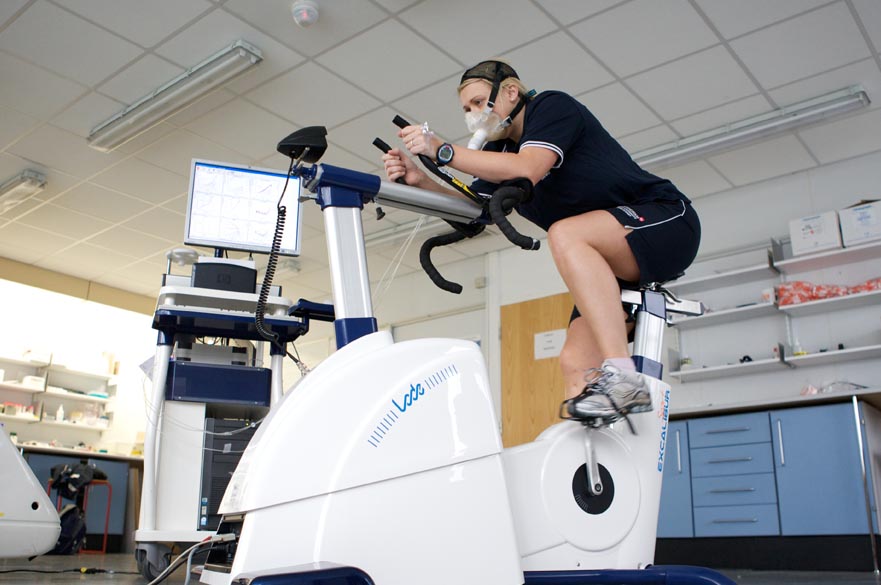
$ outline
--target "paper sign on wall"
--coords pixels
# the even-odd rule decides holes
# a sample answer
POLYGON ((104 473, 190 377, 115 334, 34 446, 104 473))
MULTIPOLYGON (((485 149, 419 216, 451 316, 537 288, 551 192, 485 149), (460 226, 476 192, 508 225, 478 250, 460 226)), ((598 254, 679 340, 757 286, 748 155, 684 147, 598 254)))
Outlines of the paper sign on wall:
POLYGON ((537 360, 555 357, 560 355, 566 336, 566 328, 556 330, 538 333, 534 334, 534 359, 537 360))

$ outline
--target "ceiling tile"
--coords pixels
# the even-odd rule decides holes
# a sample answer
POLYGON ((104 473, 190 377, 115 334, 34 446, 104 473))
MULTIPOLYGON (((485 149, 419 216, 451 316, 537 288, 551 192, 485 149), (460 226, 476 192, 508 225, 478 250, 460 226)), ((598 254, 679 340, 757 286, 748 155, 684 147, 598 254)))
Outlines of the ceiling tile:
POLYGON ((56 205, 114 223, 120 222, 147 209, 149 205, 142 201, 86 182, 72 189, 52 200, 52 204, 56 205))
POLYGON ((82 137, 50 125, 44 125, 20 140, 7 151, 11 153, 81 178, 89 177, 121 159, 121 155, 114 153, 103 153, 89 147, 82 137))
POLYGON ((113 271, 133 262, 134 258, 118 252, 86 243, 80 243, 44 258, 38 264, 45 268, 91 280, 101 275, 113 271))
POLYGON ((607 66, 620 76, 628 76, 718 43, 719 39, 704 22, 687 0, 669 0, 662 2, 651 0, 634 0, 571 27, 572 33, 607 66))
POLYGON ((317 58, 319 63, 348 81, 385 101, 393 100, 459 71, 459 65, 416 34, 395 20, 389 20, 343 43, 317 58), (408 62, 420 64, 403 71, 396 67, 390 67, 386 58, 389 50, 389 39, 395 39, 395 43, 406 48, 408 62))
POLYGON ((128 155, 137 153, 175 130, 174 126, 167 122, 163 122, 155 125, 119 146, 115 151, 124 154, 128 155))
POLYGON ((222 106, 237 98, 236 94, 226 89, 222 88, 211 92, 206 96, 198 100, 165 120, 166 123, 178 127, 183 127, 200 118, 212 112, 222 106))
POLYGON ((39 0, 0 34, 0 48, 47 68, 56 73, 92 86, 107 77, 140 54, 141 50, 136 46, 43 0, 39 0))
POLYGON ((565 25, 567 25, 607 9, 622 2, 622 0, 536 0, 538 4, 550 13, 555 18, 565 25))
POLYGON ((744 72, 740 66, 723 47, 714 47, 638 75, 628 80, 628 85, 666 120, 672 120, 716 107, 756 93, 758 89, 744 72))
POLYGON ((388 17, 385 12, 371 3, 360 0, 337 0, 321 3, 319 21, 307 29, 298 27, 293 20, 290 9, 292 4, 290 0, 263 0, 257 3, 250 0, 228 0, 224 8, 304 55, 314 56, 368 28, 388 17))
POLYGON ((823 163, 831 162, 881 149, 881 108, 861 114, 852 115, 844 119, 820 125, 800 131, 799 134, 817 158, 823 163))
POLYGON ((0 103, 38 118, 45 119, 61 110, 86 92, 85 87, 15 58, 0 52, 0 69, 3 73, 3 83, 0 83, 0 103))
POLYGON ((646 149, 671 142, 679 138, 681 138, 666 125, 660 125, 649 129, 619 138, 619 142, 629 153, 634 154, 646 149))
POLYGON ((578 100, 587 106, 609 133, 616 137, 629 134, 652 127, 660 123, 658 117, 654 114, 628 90, 621 83, 616 83, 578 96, 578 100))
MULTIPOLYGON (((158 47, 155 52, 183 67, 188 68, 229 46, 238 40, 243 40, 257 47, 263 55, 263 61, 245 73, 226 84, 226 88, 237 93, 245 92, 303 61, 302 56, 239 18, 223 10, 215 10, 158 47)), ((267 8, 270 1, 247 2, 249 11, 255 13, 267 8)))
POLYGON ((184 230, 185 216, 167 209, 158 206, 157 208, 151 209, 132 218, 122 224, 123 226, 168 240, 175 242, 183 242, 184 230))
MULTIPOLYGON (((382 154, 372 143, 374 137, 380 137, 394 147, 400 146, 400 141, 396 136, 397 129, 391 122, 397 112, 386 107, 382 107, 347 123, 336 127, 329 131, 328 139, 366 160, 379 164, 382 154)), ((419 123, 415 120, 409 120, 413 123, 419 123)))
POLYGON ((764 96, 758 94, 731 103, 671 122, 675 130, 684 136, 692 135, 738 121, 773 110, 774 108, 764 96))
POLYGON ((852 16, 844 3, 836 3, 788 21, 756 32, 732 41, 731 45, 733 49, 762 86, 767 89, 775 87, 859 60, 870 55, 868 48, 852 16))
MULTIPOLYGON (((380 158, 382 153, 374 147, 371 160, 366 160, 346 150, 342 147, 330 140, 328 144, 328 148, 321 160, 321 162, 330 164, 362 172, 372 173, 376 167, 382 164, 380 158)), ((333 134, 336 137, 338 129, 334 129, 333 134)))
POLYGON ((116 32, 122 36, 143 47, 151 47, 211 7, 210 3, 205 0, 152 0, 146 3, 141 0, 79 0, 66 4, 66 7, 84 18, 116 32))
POLYGON ((321 67, 313 63, 307 63, 273 80, 248 94, 248 99, 285 119, 304 126, 321 125, 332 127, 349 120, 377 107, 380 102, 321 67), (335 100, 334 96, 345 96, 335 100))
POLYGON ((197 158, 239 164, 247 164, 247 158, 243 155, 184 130, 176 130, 140 152, 138 158, 182 176, 189 177, 192 159, 197 158))
MULTIPOLYGON (((4 121, 0 126, 0 151, 4 150, 9 144, 33 128, 38 124, 37 120, 27 115, 10 108, 0 107, 0 117, 4 121)), ((4 179, 0 179, 1 184, 4 179)))
POLYGON ((189 172, 187 167, 187 176, 179 175, 136 158, 130 158, 92 178, 91 182, 138 198, 153 204, 161 203, 186 192, 189 172))
MULTIPOLYGON (((0 257, 27 264, 33 264, 42 258, 46 256, 46 253, 37 250, 28 244, 18 245, 6 244, 4 243, 0 245, 0 257)), ((3 228, 3 222, 0 220, 0 228, 3 228)))
MULTIPOLYGON (((449 141, 467 131, 461 106, 458 100, 456 91, 461 73, 458 73, 426 88, 394 102, 395 113, 401 115, 409 121, 420 122, 428 121, 431 127, 438 135, 449 141)), ((387 126, 379 136, 394 148, 400 146, 400 141, 397 137, 398 128, 391 123, 389 118, 387 126)))
POLYGON ((256 159, 264 157, 274 150, 279 141, 289 133, 290 123, 242 99, 236 99, 191 122, 186 128, 196 134, 256 159))
POLYGON ((69 238, 52 231, 41 230, 18 222, 12 222, 0 229, 0 246, 25 246, 41 256, 52 253, 69 246, 75 243, 75 239, 69 238))
POLYGON ((77 135, 85 139, 90 135, 92 130, 105 120, 124 108, 121 103, 94 92, 90 92, 52 119, 52 124, 77 135))
POLYGON ((397 12, 406 8, 410 6, 420 0, 376 0, 377 2, 392 13, 397 12))
POLYGON ((79 240, 88 237, 112 225, 108 222, 79 213, 66 208, 47 203, 19 219, 20 223, 59 235, 79 240))
POLYGON ((7 22, 10 19, 29 1, 27 0, 6 0, 0 4, 0 28, 2 28, 7 22))
POLYGON ((117 226, 96 235, 88 239, 89 243, 124 254, 140 258, 168 250, 174 246, 174 241, 168 241, 139 231, 117 226))
POLYGON ((656 174, 672 181, 682 193, 691 199, 730 189, 733 185, 708 164, 704 161, 700 160, 683 165, 662 170, 656 174))
POLYGON ((184 215, 186 214, 188 196, 185 194, 167 201, 163 203, 161 207, 179 214, 184 215))
POLYGON ((792 173, 816 166, 815 162, 808 152, 794 136, 790 134, 710 157, 709 161, 730 181, 736 185, 742 185, 792 173))
POLYGON ((493 0, 478 2, 458 0, 454 2, 423 2, 401 13, 398 17, 465 66, 469 66, 511 50, 515 47, 544 35, 554 30, 557 26, 544 13, 528 0, 493 0))
POLYGON ((569 36, 563 32, 558 32, 502 55, 504 59, 514 67, 522 81, 530 88, 534 88, 538 91, 549 90, 559 90, 575 95, 604 85, 614 80, 612 75, 569 36), (553 67, 548 67, 548 55, 553 55, 553 67))
POLYGON ((714 25, 724 37, 729 39, 810 10, 830 0, 775 0, 771 1, 763 0, 738 0, 734 2, 727 0, 697 0, 698 5, 710 19, 714 25))
POLYGON ((870 58, 854 64, 847 66, 800 81, 789 84, 770 91, 769 94, 778 106, 784 106, 807 100, 854 85, 862 85, 872 101, 869 107, 874 108, 881 107, 881 73, 874 59, 870 58))
POLYGON ((876 52, 881 53, 881 4, 876 0, 853 0, 853 3, 858 13, 863 24, 866 28, 876 52))
POLYGON ((0 225, 5 225, 8 220, 13 220, 31 211, 45 202, 38 200, 35 198, 30 198, 8 209, 0 215, 0 225))
POLYGON ((146 54, 100 85, 97 90, 101 93, 127 105, 132 104, 147 95, 151 94, 159 87, 181 74, 184 69, 154 55, 146 54))

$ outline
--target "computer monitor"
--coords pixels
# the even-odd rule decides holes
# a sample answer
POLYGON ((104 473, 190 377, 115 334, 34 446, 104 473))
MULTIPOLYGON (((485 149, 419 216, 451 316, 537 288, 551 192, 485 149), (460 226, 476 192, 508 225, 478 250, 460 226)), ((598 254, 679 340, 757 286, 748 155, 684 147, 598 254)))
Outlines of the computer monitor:
MULTIPOLYGON (((259 253, 270 253, 277 219, 277 205, 285 185, 286 173, 273 170, 195 159, 191 165, 184 244, 259 253)), ((301 207, 299 201, 300 182, 298 177, 290 177, 282 202, 286 207, 286 220, 279 254, 297 257, 300 253, 301 233, 301 207)))

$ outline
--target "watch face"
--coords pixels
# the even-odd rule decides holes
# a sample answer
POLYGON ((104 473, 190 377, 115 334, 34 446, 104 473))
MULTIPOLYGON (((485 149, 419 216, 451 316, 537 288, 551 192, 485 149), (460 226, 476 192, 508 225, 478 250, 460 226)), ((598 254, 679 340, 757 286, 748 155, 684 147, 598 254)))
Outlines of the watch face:
POLYGON ((454 152, 452 146, 448 144, 443 144, 440 148, 438 152, 438 160, 445 164, 451 161, 454 152))

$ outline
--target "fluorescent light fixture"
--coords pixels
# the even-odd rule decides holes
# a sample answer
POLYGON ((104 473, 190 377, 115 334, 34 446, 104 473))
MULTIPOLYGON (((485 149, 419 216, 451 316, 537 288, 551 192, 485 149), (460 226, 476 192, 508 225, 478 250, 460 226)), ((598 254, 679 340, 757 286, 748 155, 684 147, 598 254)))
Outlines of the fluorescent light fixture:
POLYGON ((0 213, 4 213, 43 190, 46 185, 46 177, 41 173, 35 170, 27 169, 18 175, 8 180, 0 186, 0 213))
POLYGON ((246 42, 240 40, 184 72, 134 103, 93 129, 88 138, 89 145, 98 150, 108 152, 147 130, 208 93, 262 61, 262 54, 260 50, 246 42))
POLYGON ((861 86, 852 86, 841 90, 730 124, 689 137, 638 152, 633 155, 634 160, 643 167, 656 168, 671 166, 774 135, 867 106, 871 103, 867 94, 861 86))

